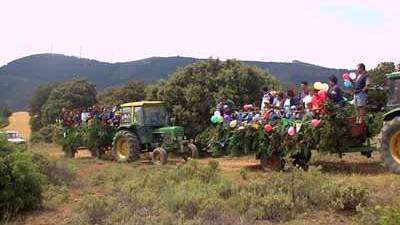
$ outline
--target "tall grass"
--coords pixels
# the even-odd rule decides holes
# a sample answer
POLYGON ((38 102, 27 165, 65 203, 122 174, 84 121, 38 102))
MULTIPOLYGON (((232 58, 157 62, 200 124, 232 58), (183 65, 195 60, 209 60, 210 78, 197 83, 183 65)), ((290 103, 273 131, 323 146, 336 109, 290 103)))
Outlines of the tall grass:
POLYGON ((76 208, 78 216, 74 220, 74 224, 251 224, 256 220, 285 221, 293 219, 300 214, 313 210, 331 210, 356 212, 356 208, 366 204, 369 193, 368 189, 356 184, 332 181, 325 175, 315 169, 311 169, 307 172, 296 170, 290 173, 275 173, 270 179, 256 179, 245 185, 239 186, 224 177, 216 161, 210 161, 209 165, 203 166, 194 161, 190 161, 186 164, 175 167, 153 167, 139 168, 128 175, 116 167, 111 167, 103 171, 97 171, 93 176, 92 180, 93 184, 112 190, 109 194, 98 196, 88 195, 76 208))

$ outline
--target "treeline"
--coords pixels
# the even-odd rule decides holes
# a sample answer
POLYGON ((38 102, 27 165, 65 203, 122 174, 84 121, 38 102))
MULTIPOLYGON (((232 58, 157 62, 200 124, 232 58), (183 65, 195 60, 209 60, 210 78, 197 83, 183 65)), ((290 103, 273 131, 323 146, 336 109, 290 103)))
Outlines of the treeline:
POLYGON ((12 113, 12 112, 9 106, 8 108, 8 105, 5 105, 1 107, 0 108, 0 128, 4 127, 8 125, 8 120, 9 122, 8 117, 10 117, 12 113))
POLYGON ((240 105, 248 103, 258 103, 262 87, 278 88, 278 81, 272 76, 254 66, 248 66, 236 60, 221 61, 217 59, 210 59, 206 61, 200 61, 188 66, 179 69, 166 80, 161 80, 154 84, 148 85, 140 81, 132 81, 121 87, 107 89, 101 93, 97 93, 95 86, 85 80, 78 79, 52 84, 41 85, 30 100, 31 127, 34 132, 39 131, 56 122, 57 117, 63 107, 72 109, 91 107, 96 104, 109 107, 127 102, 146 100, 160 100, 165 101, 172 117, 176 118, 177 123, 188 128, 187 135, 193 137, 208 126, 208 118, 219 97, 223 95, 240 105))
MULTIPOLYGON (((210 125, 208 119, 219 97, 223 95, 238 105, 250 104, 259 105, 261 96, 261 89, 265 87, 272 89, 279 89, 280 85, 275 77, 254 66, 248 66, 241 62, 234 60, 221 61, 216 59, 203 60, 179 69, 169 76, 168 80, 161 80, 148 86, 143 81, 131 81, 120 87, 110 88, 98 93, 94 85, 85 80, 75 79, 58 83, 42 85, 38 88, 30 100, 31 125, 34 132, 45 128, 49 125, 54 124, 63 107, 73 109, 91 107, 97 105, 110 107, 126 102, 146 100, 160 100, 165 101, 171 116, 176 118, 177 124, 184 126, 189 137, 193 137, 210 125)), ((383 63, 369 71, 374 84, 379 86, 384 80, 385 74, 395 71, 395 63, 383 63)), ((371 110, 379 111, 386 105, 388 93, 378 89, 369 91, 369 99, 371 110)), ((52 130, 48 128, 44 131, 52 130)))

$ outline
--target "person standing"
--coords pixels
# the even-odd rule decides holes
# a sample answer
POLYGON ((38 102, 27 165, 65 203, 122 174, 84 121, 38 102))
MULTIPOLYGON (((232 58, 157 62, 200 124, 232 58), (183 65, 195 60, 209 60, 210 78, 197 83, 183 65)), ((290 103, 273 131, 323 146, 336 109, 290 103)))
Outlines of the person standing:
POLYGON ((266 88, 263 88, 262 93, 263 91, 263 96, 261 102, 261 110, 265 110, 263 109, 268 105, 273 103, 273 101, 274 97, 272 96, 271 92, 268 91, 268 88, 264 87, 266 88))
POLYGON ((298 107, 302 107, 303 109, 303 101, 304 97, 305 97, 309 94, 309 90, 308 83, 307 81, 302 81, 304 82, 301 82, 300 86, 300 90, 296 98, 298 107))
POLYGON ((368 89, 371 85, 371 81, 369 75, 367 74, 365 64, 361 63, 357 65, 356 79, 352 80, 353 85, 354 97, 354 103, 356 107, 357 111, 357 123, 361 124, 365 121, 364 120, 366 114, 367 96, 368 89))

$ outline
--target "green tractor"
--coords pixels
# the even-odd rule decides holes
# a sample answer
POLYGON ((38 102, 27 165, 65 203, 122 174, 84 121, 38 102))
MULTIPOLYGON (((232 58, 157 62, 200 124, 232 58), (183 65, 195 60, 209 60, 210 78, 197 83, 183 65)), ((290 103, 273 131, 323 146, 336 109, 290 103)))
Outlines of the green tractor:
POLYGON ((378 144, 379 148, 381 152, 381 156, 383 160, 387 166, 392 172, 400 174, 400 72, 396 72, 387 75, 388 80, 389 92, 389 101, 387 106, 389 110, 384 116, 384 123, 380 134, 380 138, 378 144))
POLYGON ((159 101, 143 101, 141 102, 134 102, 122 104, 120 111, 120 125, 117 132, 114 137, 112 145, 112 155, 115 160, 121 162, 130 162, 139 158, 140 154, 146 152, 150 152, 151 159, 153 163, 162 165, 167 163, 168 153, 172 152, 181 155, 186 161, 188 157, 197 158, 199 153, 195 145, 185 138, 184 133, 184 128, 179 126, 170 126, 167 112, 164 103, 159 101))

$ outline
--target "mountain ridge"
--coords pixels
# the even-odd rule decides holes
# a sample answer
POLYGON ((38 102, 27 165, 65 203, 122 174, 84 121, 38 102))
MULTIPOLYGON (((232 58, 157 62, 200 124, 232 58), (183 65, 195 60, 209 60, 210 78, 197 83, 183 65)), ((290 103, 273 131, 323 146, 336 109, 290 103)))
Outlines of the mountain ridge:
MULTIPOLYGON (((93 59, 81 58, 59 54, 53 54, 43 53, 23 57, 10 62, 0 68, 0 104, 6 104, 15 110, 26 109, 28 100, 38 85, 45 83, 49 83, 67 80, 78 76, 86 79, 95 84, 99 91, 109 87, 113 87, 122 85, 130 80, 141 80, 147 83, 151 83, 161 79, 167 79, 176 69, 193 63, 200 60, 207 60, 188 57, 178 56, 164 57, 156 56, 133 61, 109 63, 93 59)), ((320 66, 302 62, 295 60, 291 63, 285 62, 273 62, 253 61, 239 60, 247 64, 259 67, 277 77, 281 82, 289 84, 296 84, 304 80, 312 82, 318 80, 325 81, 331 75, 341 75, 345 70, 341 69, 327 68, 320 66)))

